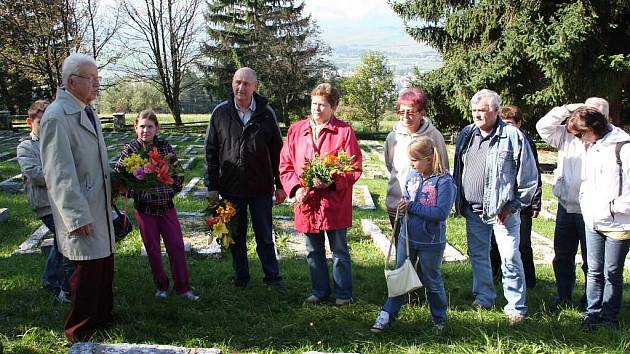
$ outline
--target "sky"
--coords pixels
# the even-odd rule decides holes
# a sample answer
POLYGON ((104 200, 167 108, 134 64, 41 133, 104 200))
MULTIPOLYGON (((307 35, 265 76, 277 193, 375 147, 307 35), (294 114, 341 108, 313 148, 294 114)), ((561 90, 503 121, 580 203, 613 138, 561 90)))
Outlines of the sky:
POLYGON ((402 45, 412 45, 420 47, 425 46, 415 41, 405 32, 403 22, 388 5, 386 0, 303 0, 306 4, 305 12, 310 13, 322 30, 322 39, 333 47, 351 44, 367 44, 371 40, 379 41, 384 40, 402 45))

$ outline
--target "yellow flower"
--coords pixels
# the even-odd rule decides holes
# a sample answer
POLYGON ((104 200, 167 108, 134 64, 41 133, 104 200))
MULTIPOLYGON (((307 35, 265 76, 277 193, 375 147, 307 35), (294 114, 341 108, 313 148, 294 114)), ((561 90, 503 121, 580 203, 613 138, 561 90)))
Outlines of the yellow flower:
POLYGON ((135 153, 122 160, 122 164, 125 169, 128 173, 132 174, 139 168, 145 165, 148 161, 148 160, 141 157, 137 154, 135 153))
POLYGON ((224 222, 220 221, 215 224, 213 229, 212 231, 212 235, 218 237, 228 233, 228 231, 227 227, 224 222))

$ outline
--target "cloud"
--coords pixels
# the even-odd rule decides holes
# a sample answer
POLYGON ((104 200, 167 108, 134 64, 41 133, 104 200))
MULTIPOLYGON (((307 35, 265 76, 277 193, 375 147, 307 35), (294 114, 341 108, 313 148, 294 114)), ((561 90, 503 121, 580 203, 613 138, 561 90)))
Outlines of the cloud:
POLYGON ((306 13, 310 12, 315 19, 319 22, 338 21, 358 21, 373 16, 377 16, 384 13, 392 13, 392 11, 384 0, 305 0, 306 6, 306 13))

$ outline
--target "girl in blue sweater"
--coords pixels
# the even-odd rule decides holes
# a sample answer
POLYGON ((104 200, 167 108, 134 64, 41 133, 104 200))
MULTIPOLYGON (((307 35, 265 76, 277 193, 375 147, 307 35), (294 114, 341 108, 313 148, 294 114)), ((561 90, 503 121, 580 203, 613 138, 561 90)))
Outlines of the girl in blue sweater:
MULTIPOLYGON (((405 244, 407 237, 409 240, 409 256, 412 263, 419 262, 419 277, 427 292, 429 306, 434 324, 434 328, 437 333, 442 333, 447 319, 447 299, 440 268, 446 244, 446 219, 449 215, 455 200, 456 188, 453 178, 442 167, 440 156, 434 142, 430 137, 422 136, 412 142, 408 148, 408 154, 412 168, 408 175, 406 183, 402 187, 403 197, 398 205, 400 212, 405 214, 401 224, 407 223, 407 227, 401 227, 400 235, 397 246, 397 268, 402 266, 407 256, 405 244)), ((388 298, 371 329, 374 332, 379 332, 392 323, 404 302, 404 296, 388 298)))

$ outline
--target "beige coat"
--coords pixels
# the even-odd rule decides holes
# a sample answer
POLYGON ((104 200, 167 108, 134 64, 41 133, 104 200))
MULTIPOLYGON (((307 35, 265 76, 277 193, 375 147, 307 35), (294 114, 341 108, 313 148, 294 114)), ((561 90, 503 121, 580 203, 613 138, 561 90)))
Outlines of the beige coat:
POLYGON ((41 155, 45 179, 48 190, 58 238, 60 252, 71 260, 87 260, 98 259, 110 256, 115 250, 113 224, 112 226, 110 171, 105 143, 103 137, 100 122, 96 119, 96 132, 81 103, 63 89, 58 89, 56 99, 47 109, 41 121, 40 140, 41 155), (88 224, 93 224, 93 234, 86 236, 79 236, 70 232, 88 224))

